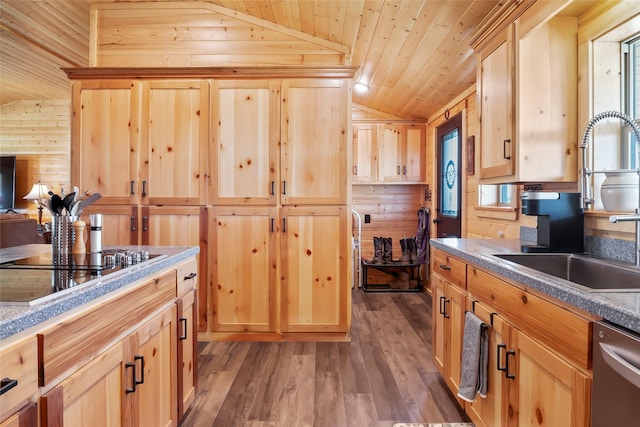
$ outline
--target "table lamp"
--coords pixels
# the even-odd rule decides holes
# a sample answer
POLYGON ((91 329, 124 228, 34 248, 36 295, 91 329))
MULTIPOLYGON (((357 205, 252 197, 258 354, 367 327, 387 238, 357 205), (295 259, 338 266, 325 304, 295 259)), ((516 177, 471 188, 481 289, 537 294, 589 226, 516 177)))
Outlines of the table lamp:
POLYGON ((23 197, 23 199, 28 200, 34 201, 38 206, 38 225, 40 229, 42 226, 42 212, 48 196, 48 190, 45 184, 39 182, 36 184, 34 184, 31 190, 28 194, 23 197))

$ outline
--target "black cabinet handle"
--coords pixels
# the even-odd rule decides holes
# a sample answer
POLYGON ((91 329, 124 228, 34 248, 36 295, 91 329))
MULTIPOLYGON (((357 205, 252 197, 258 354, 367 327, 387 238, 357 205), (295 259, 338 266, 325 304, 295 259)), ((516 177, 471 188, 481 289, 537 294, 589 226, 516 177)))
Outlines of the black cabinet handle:
POLYGON ((271 218, 271 232, 274 232, 275 230, 275 219, 273 218, 271 218))
POLYGON ((182 323, 183 327, 183 333, 179 336, 179 340, 186 340, 187 338, 188 331, 187 326, 187 319, 185 318, 179 318, 179 321, 182 323))
POLYGON ((189 280, 195 278, 197 274, 194 272, 193 272, 188 275, 189 276, 184 276, 183 280, 189 280))
POLYGON ((130 388, 125 388, 125 390, 127 394, 132 393, 136 391, 136 363, 126 362, 125 365, 125 369, 127 369, 131 368, 132 370, 132 374, 131 379, 132 387, 130 388))
POLYGON ((510 366, 509 362, 510 358, 509 356, 513 356, 515 361, 515 351, 511 350, 506 352, 505 374, 506 378, 513 379, 517 378, 516 377, 515 374, 511 374, 509 373, 510 371, 509 366, 510 366))
POLYGON ((286 218, 284 218, 282 219, 283 227, 283 232, 286 232, 287 231, 286 222, 286 218))
POLYGON ((275 181, 272 180, 271 183, 271 195, 275 195, 275 181))
POLYGON ((148 231, 148 219, 150 219, 146 216, 143 216, 143 222, 142 220, 143 227, 143 231, 148 231))
POLYGON ((401 175, 401 167, 399 164, 397 167, 397 175, 401 175))
MULTIPOLYGON (((135 374, 134 375, 134 382, 135 386, 142 384, 144 384, 144 356, 136 355, 134 357, 134 362, 140 361, 140 380, 135 379, 135 374)), ((135 370, 134 369, 134 374, 135 372, 135 370)))
POLYGON ((146 184, 147 182, 148 181, 144 180, 142 182, 142 195, 143 197, 147 196, 146 184))
POLYGON ((7 392, 11 389, 18 385, 18 380, 16 380, 5 377, 1 379, 0 384, 0 395, 2 395, 7 392))
POLYGON ((442 296, 439 299, 439 314, 445 315, 444 301, 446 297, 442 296))
POLYGON ((130 230, 132 231, 136 231, 136 218, 135 216, 131 216, 130 221, 130 230))
POLYGON ((445 264, 439 264, 439 267, 444 270, 447 271, 451 270, 451 267, 445 264))
POLYGON ((281 194, 285 195, 287 194, 286 191, 286 180, 283 180, 283 193, 281 194))
POLYGON ((353 168, 353 175, 356 176, 357 176, 357 165, 354 165, 353 168))
POLYGON ((507 367, 506 364, 503 366, 501 366, 501 349, 507 350, 506 349, 506 345, 504 344, 498 344, 496 349, 497 353, 497 370, 506 372, 507 367))
POLYGON ((507 154, 507 144, 511 144, 511 140, 509 139, 505 139, 503 142, 503 158, 509 160, 511 159, 511 156, 507 154))
POLYGON ((403 175, 405 175, 406 177, 407 173, 407 168, 405 164, 403 167, 403 175))
POLYGON ((130 193, 131 195, 135 195, 135 182, 136 181, 132 180, 130 182, 130 193))

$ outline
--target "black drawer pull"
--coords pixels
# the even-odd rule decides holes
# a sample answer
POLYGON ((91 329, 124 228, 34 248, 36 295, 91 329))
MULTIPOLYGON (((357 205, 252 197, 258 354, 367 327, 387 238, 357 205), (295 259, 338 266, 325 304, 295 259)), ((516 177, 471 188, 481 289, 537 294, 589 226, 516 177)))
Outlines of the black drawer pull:
POLYGON ((131 368, 132 370, 132 375, 131 379, 132 387, 130 388, 125 388, 126 394, 132 393, 136 391, 136 363, 126 362, 125 365, 125 369, 131 368))
POLYGON ((188 331, 187 326, 188 328, 187 319, 185 318, 180 318, 179 320, 183 325, 183 333, 179 336, 179 340, 186 340, 187 338, 188 331))
POLYGON ((0 395, 2 395, 18 385, 18 380, 16 380, 5 377, 4 379, 3 377, 0 383, 0 395))
POLYGON ((451 270, 451 267, 447 265, 443 264, 440 264, 439 267, 444 270, 449 271, 451 270))
POLYGON ((498 344, 497 347, 497 370, 500 371, 505 371, 505 373, 507 368, 506 364, 503 366, 501 366, 501 349, 505 349, 506 351, 506 345, 504 344, 498 344))
POLYGON ((510 360, 509 356, 514 356, 514 360, 515 358, 515 351, 511 350, 506 352, 506 356, 505 373, 506 378, 510 379, 514 379, 516 378, 515 374, 510 374, 509 371, 510 373, 509 365, 510 367, 509 360, 510 360))
POLYGON ((195 278, 197 274, 194 272, 190 273, 189 275, 185 276, 184 276, 183 280, 189 280, 195 278))
POLYGON ((135 386, 142 384, 144 384, 144 356, 136 355, 134 357, 134 361, 138 361, 139 360, 141 361, 140 368, 140 380, 135 379, 135 369, 134 372, 134 382, 135 386))

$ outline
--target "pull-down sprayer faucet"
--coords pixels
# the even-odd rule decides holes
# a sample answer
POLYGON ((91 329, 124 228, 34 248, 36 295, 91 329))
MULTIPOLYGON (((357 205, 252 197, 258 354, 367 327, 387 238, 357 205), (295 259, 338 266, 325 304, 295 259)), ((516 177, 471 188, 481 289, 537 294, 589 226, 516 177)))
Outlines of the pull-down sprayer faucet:
MULTIPOLYGON (((582 205, 583 209, 588 209, 589 205, 595 203, 591 195, 591 187, 589 183, 589 176, 594 172, 588 166, 586 149, 588 148, 591 132, 596 123, 607 118, 617 118, 623 121, 632 128, 636 138, 636 162, 639 184, 640 187, 640 129, 630 117, 622 113, 614 111, 607 111, 595 115, 588 123, 584 131, 580 147, 582 150, 582 168, 581 177, 582 205)), ((635 221, 635 265, 640 267, 640 188, 639 189, 638 203, 635 211, 635 215, 613 215, 609 218, 612 223, 631 221, 635 221)))

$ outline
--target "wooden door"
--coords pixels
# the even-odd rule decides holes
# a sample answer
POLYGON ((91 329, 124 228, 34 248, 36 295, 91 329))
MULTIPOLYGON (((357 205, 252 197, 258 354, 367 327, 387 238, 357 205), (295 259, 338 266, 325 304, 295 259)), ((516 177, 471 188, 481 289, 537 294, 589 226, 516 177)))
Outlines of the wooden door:
POLYGON ((347 269, 349 244, 346 226, 346 208, 329 206, 310 206, 308 207, 285 207, 282 211, 281 251, 282 275, 282 317, 281 326, 283 332, 345 332, 347 325, 347 303, 349 288, 347 269))
POLYGON ((461 154, 462 150, 462 112, 436 127, 437 143, 436 151, 437 155, 436 167, 437 173, 437 216, 434 220, 437 237, 461 237, 463 204, 462 189, 461 154))
POLYGON ((205 205, 207 201, 207 192, 208 160, 207 151, 209 132, 209 88, 208 81, 148 81, 143 83, 142 110, 142 147, 140 156, 141 178, 140 188, 142 203, 161 205, 205 205))
POLYGON ((347 80, 317 79, 293 80, 283 80, 282 87, 282 108, 281 127, 282 137, 280 193, 282 204, 346 204, 349 181, 347 159, 352 137, 349 133, 350 112, 348 108, 349 100, 348 84, 347 80))
POLYGON ((424 124, 411 124, 406 126, 406 138, 405 151, 403 154, 403 180, 406 182, 425 183, 425 167, 426 159, 425 155, 426 145, 426 129, 424 124))
POLYGON ((378 173, 377 131, 378 126, 375 124, 353 124, 353 182, 373 182, 377 181, 378 173))
POLYGON ((403 152, 404 140, 406 135, 403 126, 397 125, 386 124, 381 126, 381 132, 379 148, 379 167, 378 171, 379 181, 386 182, 399 182, 403 180, 403 152))
POLYGON ((123 402, 126 387, 123 383, 125 372, 123 358, 124 347, 123 342, 118 342, 103 353, 97 356, 89 363, 42 396, 41 420, 44 427, 50 426, 75 425, 89 425, 99 427, 123 426, 124 417, 123 402))
POLYGON ((215 207, 212 231, 212 288, 210 304, 212 308, 210 319, 213 331, 242 331, 271 332, 276 330, 278 303, 276 295, 277 277, 277 231, 279 227, 275 207, 215 207))
POLYGON ((140 118, 138 111, 140 96, 139 83, 123 80, 112 81, 78 81, 73 83, 72 100, 71 145, 71 183, 79 186, 81 191, 90 190, 103 196, 98 203, 107 205, 120 204, 134 204, 139 202, 138 181, 139 137, 138 133, 140 118))
POLYGON ((509 326, 489 308, 477 301, 473 305, 475 314, 488 326, 489 342, 488 374, 487 379, 488 385, 486 398, 477 398, 474 402, 464 404, 467 413, 477 427, 501 427, 507 425, 507 413, 508 407, 506 403, 507 391, 506 383, 508 380, 500 369, 504 364, 505 351, 502 347, 508 345, 509 333, 509 326))
POLYGON ((136 366, 135 386, 127 382, 127 386, 135 391, 126 394, 126 398, 130 400, 131 410, 129 414, 125 413, 125 422, 133 426, 168 426, 177 425, 177 366, 176 361, 177 349, 176 306, 172 305, 137 329, 131 337, 133 350, 126 360, 136 366))
POLYGON ((214 81, 212 91, 212 120, 213 126, 211 150, 212 159, 211 164, 215 166, 212 171, 212 199, 217 204, 275 204, 279 186, 278 159, 278 146, 280 135, 280 82, 271 80, 242 80, 240 81, 214 81))
POLYGON ((496 40, 483 49, 479 54, 478 59, 479 64, 477 77, 480 103, 480 158, 479 175, 480 179, 506 176, 514 174, 515 156, 515 137, 513 128, 514 114, 514 78, 515 74, 514 65, 513 38, 514 26, 509 26, 496 40))
POLYGON ((181 298, 177 303, 178 319, 177 329, 178 341, 177 360, 178 372, 178 419, 180 419, 191 405, 195 399, 197 378, 196 359, 196 311, 195 290, 192 290, 181 298))
POLYGON ((509 373, 515 377, 509 382, 509 426, 558 426, 587 427, 590 423, 589 409, 591 382, 590 376, 564 361, 548 349, 516 329, 512 327, 511 346, 515 354, 510 358, 509 373))

